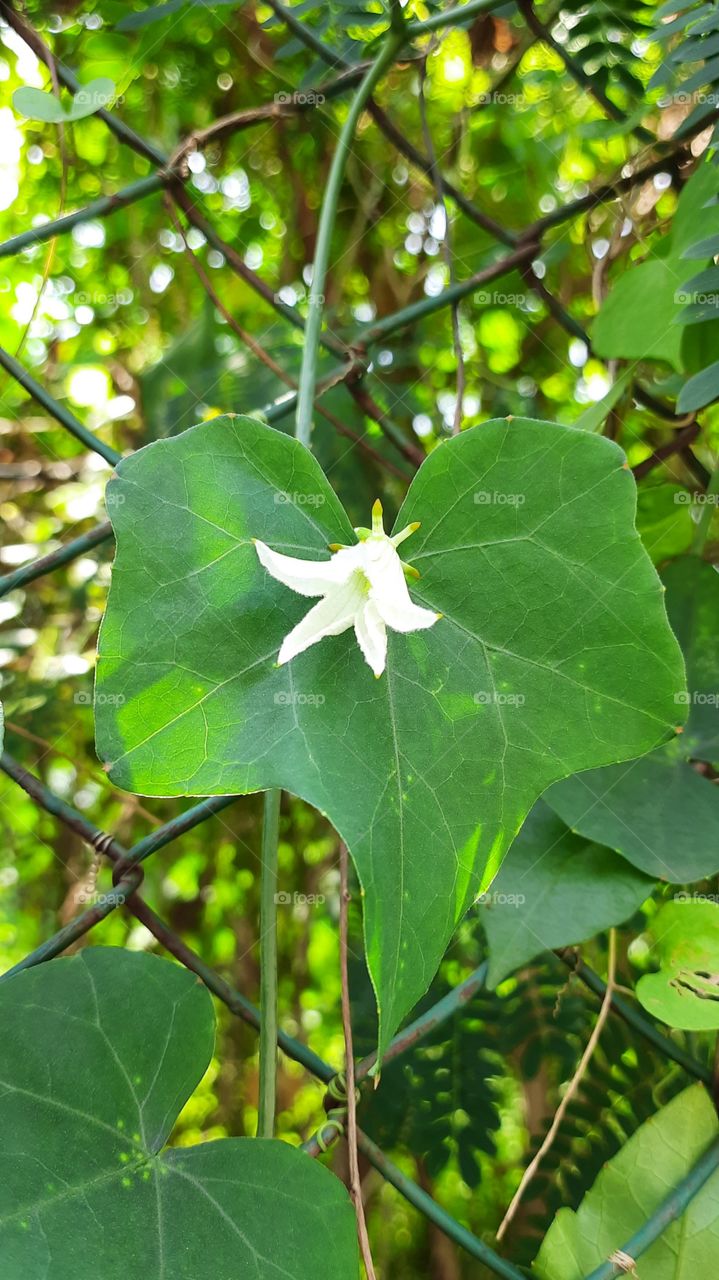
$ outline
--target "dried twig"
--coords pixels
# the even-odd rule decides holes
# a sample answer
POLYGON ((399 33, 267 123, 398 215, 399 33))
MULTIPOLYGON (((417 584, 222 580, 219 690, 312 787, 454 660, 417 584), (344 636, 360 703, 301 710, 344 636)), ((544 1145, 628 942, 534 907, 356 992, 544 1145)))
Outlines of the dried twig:
POLYGON ((561 1125, 563 1118, 583 1079, 595 1050, 610 1011, 615 987, 616 961, 616 931, 612 928, 609 933, 609 944, 608 967, 606 988, 596 1023, 577 1068, 558 1107, 551 1125, 539 1149, 527 1168, 497 1232, 496 1238, 500 1242, 514 1217, 525 1192, 542 1160, 552 1145, 561 1125))
POLYGON ((350 897, 348 886, 348 853, 345 843, 340 844, 340 953, 342 1017, 345 1047, 347 1107, 347 1139, 349 1160, 350 1192, 356 1212, 359 1243, 368 1280, 377 1280, 371 1254, 365 1218, 358 1158, 355 1079, 348 972, 348 908, 350 897))

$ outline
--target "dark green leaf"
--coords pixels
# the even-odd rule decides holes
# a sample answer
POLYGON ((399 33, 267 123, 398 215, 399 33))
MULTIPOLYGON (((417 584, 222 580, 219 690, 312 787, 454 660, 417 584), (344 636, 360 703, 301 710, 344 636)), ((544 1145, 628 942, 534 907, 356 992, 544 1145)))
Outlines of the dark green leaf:
POLYGON ((189 971, 156 957, 109 948, 89 948, 74 958, 55 960, 24 972, 0 984, 0 1015, 2 1019, 0 1122, 3 1134, 2 1179, 0 1183, 0 1246, 3 1280, 144 1280, 166 1276, 176 1280, 226 1280, 243 1274, 260 1280, 359 1277, 354 1214, 343 1184, 319 1164, 280 1141, 229 1139, 163 1150, 178 1113, 210 1063, 214 1039, 214 1016, 208 992, 189 971))

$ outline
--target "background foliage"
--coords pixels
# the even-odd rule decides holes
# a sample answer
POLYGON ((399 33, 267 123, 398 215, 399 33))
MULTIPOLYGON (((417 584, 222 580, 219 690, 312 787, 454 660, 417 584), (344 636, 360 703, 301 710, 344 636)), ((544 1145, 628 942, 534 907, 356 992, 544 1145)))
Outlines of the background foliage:
MULTIPOLYGON (((435 185, 364 113, 342 191, 326 299, 328 329, 343 339, 495 262, 499 242, 531 246, 520 269, 467 291, 458 318, 466 379, 463 426, 510 414, 577 424, 619 440, 640 484, 637 528, 667 580, 696 572, 685 558, 701 530, 706 560, 716 560, 714 505, 704 501, 718 443, 712 348, 717 296, 710 272, 717 245, 674 258, 711 235, 717 171, 704 156, 712 135, 716 11, 708 4, 674 16, 627 0, 620 5, 506 6, 431 39, 424 83, 424 129, 418 60, 392 69, 376 99, 412 146, 427 151, 428 131, 438 163, 474 213, 452 201, 449 267, 446 216, 435 185), (590 193, 646 167, 647 176, 594 201, 590 193), (687 199, 687 179, 702 175, 701 200, 687 199), (610 322, 617 305, 625 330, 610 322)), ((25 15, 85 84, 104 76, 116 85, 116 113, 169 154, 222 115, 285 103, 295 89, 308 101, 188 147, 183 209, 155 193, 0 261, 0 341, 104 441, 124 453, 221 412, 256 412, 285 394, 299 367, 302 335, 231 266, 258 273, 279 305, 306 316, 319 204, 347 99, 321 90, 347 62, 361 61, 386 23, 380 5, 297 5, 293 13, 330 54, 323 59, 290 29, 279 6, 179 3, 127 6, 107 3, 27 4, 25 15), (193 224, 205 214, 226 243, 224 251, 193 224)), ((596 1004, 551 954, 535 954, 384 1074, 381 1090, 362 1099, 362 1124, 418 1182, 479 1235, 491 1240, 527 1160, 544 1133, 596 1019, 596 1004)), ((95 822, 129 845, 184 808, 181 802, 144 802, 110 787, 94 754, 91 699, 96 632, 106 599, 113 550, 105 541, 66 568, 6 595, 0 603, 7 745, 24 764, 95 822)), ((454 420, 458 368, 450 311, 418 317, 376 344, 362 402, 342 383, 325 393, 316 421, 316 454, 353 520, 364 522, 374 496, 394 515, 418 460, 446 435, 454 420)), ((683 1072, 611 1019, 560 1134, 511 1229, 506 1252, 521 1265, 529 1264, 560 1203, 575 1209, 606 1159, 687 1082, 683 1072)), ((146 863, 147 896, 191 945, 250 997, 257 993, 259 802, 250 796, 222 812, 146 863)), ((153 166, 117 140, 96 114, 58 126, 20 116, 10 98, 16 87, 53 88, 47 72, 10 26, 2 27, 3 240, 143 179, 153 166)), ((282 1025, 334 1064, 342 1057, 337 949, 337 838, 311 809, 285 796, 281 832, 280 976, 282 1025)), ((110 466, 80 446, 10 378, 3 375, 0 462, 5 573, 96 525, 110 466)), ((87 845, 1 777, 0 939, 8 968, 110 885, 87 845)), ((180 1115, 171 1143, 254 1133, 257 1066, 255 1034, 223 1010, 213 1065, 180 1115)), ((486 1277, 486 1268, 459 1252, 366 1168, 370 1229, 379 1271, 395 1277, 486 1277)), ((292 1062, 282 1059, 279 1132, 296 1144, 320 1123, 323 1089, 292 1062)), ((626 985, 651 966, 647 926, 674 888, 653 882, 618 934, 620 977, 626 985)), ((462 980, 488 954, 480 904, 460 926, 428 1003, 462 980)), ((679 766, 707 791, 703 823, 688 832, 702 853, 715 846, 715 737, 706 732, 679 766)), ((375 1026, 356 917, 354 982, 359 1052, 371 1046, 375 1026)), ((91 940, 145 951, 155 945, 145 928, 114 912, 91 940)), ((691 875, 650 873, 704 895, 715 893, 719 859, 707 855, 691 875)), ((680 615, 687 620, 701 597, 703 653, 718 614, 713 578, 705 601, 698 583, 680 615)), ((606 920, 599 918, 582 954, 602 972, 606 965, 606 920)), ((676 1032, 676 1040, 709 1062, 710 1035, 676 1032)), ((639 839, 661 858, 660 836, 641 819, 639 839)), ((579 834, 625 853, 606 831, 579 834)), ((707 663, 701 688, 716 691, 716 668, 707 663)), ((558 822, 572 815, 553 797, 558 822)), ((338 366, 327 353, 320 377, 338 366)))

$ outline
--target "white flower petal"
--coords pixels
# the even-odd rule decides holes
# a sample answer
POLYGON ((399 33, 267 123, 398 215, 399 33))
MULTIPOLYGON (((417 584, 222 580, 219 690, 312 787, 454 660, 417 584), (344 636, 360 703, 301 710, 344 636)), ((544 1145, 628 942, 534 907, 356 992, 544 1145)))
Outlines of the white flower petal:
POLYGON ((315 605, 284 639, 278 657, 278 665, 283 665, 315 643, 328 636, 339 635, 353 625, 357 613, 362 607, 367 598, 366 590, 359 575, 354 575, 350 581, 332 588, 329 594, 315 605))
POLYGON ((352 565, 347 563, 346 559, 340 559, 342 552, 335 554, 327 561, 310 561, 288 556, 274 551, 263 542, 257 539, 254 543, 257 554, 264 568, 277 580, 299 594, 310 597, 322 596, 335 585, 346 580, 352 570, 352 565))
POLYGON ((376 677, 380 677, 385 668, 387 651, 387 638, 385 625, 373 601, 369 599, 356 615, 354 623, 355 635, 366 662, 370 667, 376 677))
POLYGON ((414 604, 410 597, 400 558, 389 539, 377 540, 368 539, 364 544, 365 552, 364 571, 371 585, 371 596, 385 624, 394 630, 405 633, 429 628, 438 620, 439 614, 414 604))

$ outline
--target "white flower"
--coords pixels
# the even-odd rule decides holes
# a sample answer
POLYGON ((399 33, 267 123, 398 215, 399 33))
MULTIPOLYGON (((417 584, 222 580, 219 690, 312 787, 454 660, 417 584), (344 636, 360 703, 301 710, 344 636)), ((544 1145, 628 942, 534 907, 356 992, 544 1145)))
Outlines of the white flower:
POLYGON ((416 605, 411 600, 405 579, 405 569, 395 548, 414 532, 419 525, 413 523, 392 538, 384 533, 381 504, 378 500, 372 508, 372 530, 356 529, 360 541, 353 546, 337 548, 328 561, 309 561, 277 553, 260 540, 253 540, 260 562, 274 578, 301 595, 322 598, 285 638, 279 651, 278 665, 282 665, 325 637, 339 635, 353 626, 362 654, 377 678, 385 670, 387 647, 386 627, 404 633, 430 628, 442 615, 416 605))

